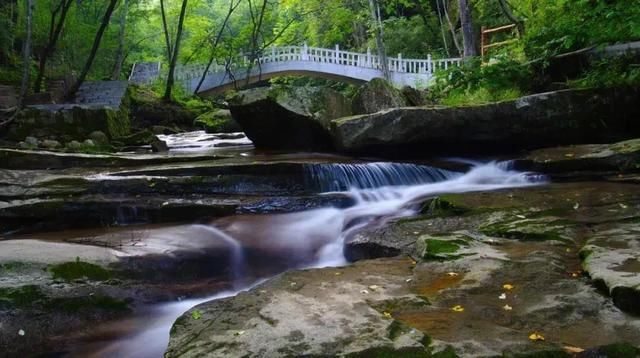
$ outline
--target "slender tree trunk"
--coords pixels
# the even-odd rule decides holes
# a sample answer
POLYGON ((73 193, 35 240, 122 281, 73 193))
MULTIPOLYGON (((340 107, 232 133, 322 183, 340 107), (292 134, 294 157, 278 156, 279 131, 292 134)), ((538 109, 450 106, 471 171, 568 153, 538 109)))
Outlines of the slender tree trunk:
POLYGON ((380 16, 379 8, 376 0, 369 0, 369 5, 372 17, 374 21, 376 28, 375 35, 376 33, 376 43, 378 55, 380 62, 381 69, 383 73, 384 78, 388 80, 390 79, 387 57, 383 39, 383 31, 382 22, 380 16))
POLYGON ((462 50, 456 35, 454 26, 450 19, 448 7, 447 8, 446 2, 449 0, 442 0, 443 8, 445 16, 446 19, 450 30, 453 42, 459 55, 462 55, 462 50))
POLYGON ((447 41, 445 28, 444 25, 443 18, 440 7, 440 1, 436 0, 436 5, 438 16, 443 42, 443 43, 447 57, 451 57, 450 51, 449 50, 447 41))
POLYGON ((34 5, 33 0, 26 0, 26 37, 23 46, 23 72, 22 76, 20 92, 18 100, 18 110, 24 107, 25 99, 29 85, 30 69, 31 65, 32 27, 33 9, 34 5))
POLYGON ((461 22, 462 29, 464 50, 463 57, 468 57, 477 56, 478 54, 476 46, 476 42, 473 29, 473 23, 471 11, 471 7, 467 0, 459 0, 459 7, 461 22))
POLYGON ((98 50, 104 33, 106 29, 109 24, 111 17, 118 1, 119 0, 110 0, 109 4, 105 13, 103 17, 102 22, 95 36, 93 44, 88 58, 85 63, 84 67, 77 80, 71 87, 68 91, 65 97, 68 99, 72 98, 85 80, 90 70, 98 50))
POLYGON ((122 71, 122 67, 125 55, 125 36, 128 7, 128 0, 123 0, 121 7, 118 47, 115 61, 114 66, 111 77, 111 80, 118 80, 120 77, 122 71))
POLYGON ((183 0, 179 20, 176 37, 170 64, 165 93, 163 97, 165 101, 171 101, 171 96, 172 90, 174 83, 174 76, 175 68, 179 51, 180 44, 186 12, 188 0, 183 0))
POLYGON ((42 84, 44 77, 47 61, 53 54, 65 22, 67 14, 74 0, 61 0, 60 15, 56 25, 56 16, 57 10, 52 13, 50 32, 48 42, 43 50, 39 60, 38 71, 34 87, 34 92, 39 93, 42 89, 42 84))
POLYGON ((165 39, 165 43, 167 52, 167 61, 171 63, 172 57, 172 53, 173 51, 170 36, 166 18, 165 6, 164 5, 164 0, 160 0, 161 14, 164 35, 165 39))
POLYGON ((221 39, 225 29, 231 16, 237 7, 241 2, 241 0, 235 3, 236 0, 230 0, 229 8, 226 15, 224 20, 220 28, 212 45, 211 54, 209 60, 205 69, 194 92, 194 95, 197 94, 205 80, 207 74, 209 70, 215 59, 215 51, 221 39))

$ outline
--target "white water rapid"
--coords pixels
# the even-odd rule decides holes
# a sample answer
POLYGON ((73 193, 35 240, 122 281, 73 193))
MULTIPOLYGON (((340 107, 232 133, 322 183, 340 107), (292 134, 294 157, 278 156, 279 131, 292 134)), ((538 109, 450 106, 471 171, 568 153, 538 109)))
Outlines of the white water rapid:
MULTIPOLYGON (((338 266, 348 264, 343 253, 344 242, 355 232, 364 228, 382 224, 394 219, 415 215, 422 200, 442 194, 497 190, 507 188, 532 186, 544 183, 544 178, 528 173, 512 171, 503 163, 492 163, 476 164, 466 173, 457 173, 424 166, 380 163, 362 164, 330 164, 312 167, 308 172, 311 182, 322 182, 325 189, 338 190, 351 186, 350 190, 344 193, 353 199, 355 205, 345 208, 323 208, 288 214, 243 216, 231 218, 226 226, 194 225, 194 232, 203 232, 225 242, 229 246, 234 271, 245 268, 243 248, 276 252, 284 256, 306 257, 304 264, 296 266, 315 267, 338 266)), ((203 302, 237 294, 243 287, 235 287, 233 292, 220 293, 206 298, 161 305, 153 310, 154 317, 137 334, 115 343, 102 352, 101 356, 160 357, 167 345, 170 327, 177 317, 193 306, 203 302)), ((242 281, 242 271, 236 271, 234 278, 242 281)), ((243 288, 247 289, 256 283, 243 288)))

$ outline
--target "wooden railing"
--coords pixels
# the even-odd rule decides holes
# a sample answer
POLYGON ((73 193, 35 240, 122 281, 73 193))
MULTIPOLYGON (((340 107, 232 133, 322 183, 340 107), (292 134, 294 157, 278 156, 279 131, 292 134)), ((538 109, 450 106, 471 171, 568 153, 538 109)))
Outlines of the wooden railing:
POLYGON ((481 27, 481 56, 483 61, 489 49, 497 47, 506 45, 512 43, 518 39, 514 38, 500 42, 492 43, 490 41, 491 36, 501 32, 507 32, 513 30, 517 30, 517 24, 511 24, 493 28, 489 28, 481 27))

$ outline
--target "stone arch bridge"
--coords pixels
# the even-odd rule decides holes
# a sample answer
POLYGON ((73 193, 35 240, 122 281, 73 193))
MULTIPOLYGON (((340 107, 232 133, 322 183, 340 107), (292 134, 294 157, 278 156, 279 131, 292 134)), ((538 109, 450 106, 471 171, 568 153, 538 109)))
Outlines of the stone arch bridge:
MULTIPOLYGON (((290 75, 304 75, 341 81, 355 84, 365 82, 377 77, 384 77, 379 57, 371 54, 370 49, 365 53, 343 51, 337 46, 333 49, 311 47, 305 46, 281 46, 268 48, 254 63, 250 68, 246 57, 241 57, 238 64, 227 67, 216 65, 210 67, 201 86, 197 89, 207 65, 180 66, 176 68, 175 78, 188 92, 203 95, 221 92, 226 90, 238 88, 275 77, 290 75)), ((432 59, 430 54, 426 59, 404 59, 400 54, 396 57, 387 59, 391 83, 399 87, 407 85, 417 88, 428 87, 437 69, 446 69, 451 66, 458 66, 461 62, 461 58, 432 59)), ((136 83, 149 83, 162 74, 160 63, 135 63, 128 81, 136 83)))

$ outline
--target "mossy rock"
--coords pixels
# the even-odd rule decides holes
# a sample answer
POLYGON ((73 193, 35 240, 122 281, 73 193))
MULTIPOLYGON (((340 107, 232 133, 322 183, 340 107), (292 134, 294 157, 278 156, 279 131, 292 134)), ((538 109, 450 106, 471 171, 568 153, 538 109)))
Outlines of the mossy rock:
POLYGON ((432 217, 448 217, 465 215, 471 211, 471 209, 454 204, 453 202, 445 197, 437 197, 424 203, 420 211, 420 215, 426 215, 432 217))
POLYGON ((358 89, 353 99, 352 109, 353 113, 360 114, 368 114, 377 112, 385 109, 403 107, 409 106, 409 102, 405 97, 400 90, 396 89, 391 83, 381 78, 375 78, 363 85, 358 89))
POLYGON ((572 243, 573 241, 569 231, 576 225, 574 222, 554 217, 541 217, 537 215, 526 217, 523 215, 516 215, 507 217, 501 217, 497 220, 481 225, 479 230, 482 234, 495 237, 525 241, 556 241, 564 243, 572 243))
POLYGON ((242 127, 233 119, 229 110, 221 109, 216 109, 199 115, 194 121, 194 126, 198 127, 204 130, 208 133, 225 133, 238 132, 242 131, 242 127))
POLYGON ((466 254, 460 250, 467 247, 472 239, 464 234, 453 234, 441 235, 423 235, 418 238, 416 242, 416 250, 419 258, 426 260, 451 260, 459 258, 466 254))
POLYGON ((77 260, 78 261, 64 263, 52 266, 48 269, 52 274, 54 279, 61 279, 67 281, 72 281, 80 279, 86 279, 94 281, 104 281, 114 277, 114 272, 97 265, 77 260))
POLYGON ((0 309, 5 308, 30 308, 37 302, 44 300, 45 296, 37 285, 27 285, 25 286, 10 288, 0 288, 0 309))
POLYGON ((147 145, 155 139, 155 135, 149 130, 146 129, 129 135, 117 138, 117 142, 125 146, 140 146, 147 145))
POLYGON ((82 311, 102 310, 107 311, 129 311, 128 301, 119 299, 110 296, 99 294, 94 295, 71 297, 62 297, 52 299, 46 303, 45 308, 51 311, 58 311, 76 314, 82 311))

